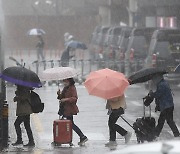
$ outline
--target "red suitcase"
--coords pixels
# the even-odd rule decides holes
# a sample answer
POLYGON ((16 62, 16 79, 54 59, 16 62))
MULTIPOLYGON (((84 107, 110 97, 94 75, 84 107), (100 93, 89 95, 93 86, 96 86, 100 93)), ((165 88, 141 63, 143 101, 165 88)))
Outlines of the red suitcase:
POLYGON ((54 141, 54 145, 69 144, 71 145, 72 143, 72 122, 70 120, 62 119, 58 119, 60 120, 55 120, 53 124, 53 131, 54 141))

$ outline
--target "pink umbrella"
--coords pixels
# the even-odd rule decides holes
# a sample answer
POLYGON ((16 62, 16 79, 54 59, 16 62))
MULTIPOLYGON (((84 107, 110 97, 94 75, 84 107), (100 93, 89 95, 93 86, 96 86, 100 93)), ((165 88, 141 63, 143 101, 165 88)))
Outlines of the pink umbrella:
POLYGON ((96 71, 90 73, 86 80, 84 84, 87 89, 89 94, 92 95, 100 97, 106 99, 108 99, 123 95, 125 90, 129 84, 129 83, 124 74, 116 71, 114 71, 110 69, 106 68, 107 69, 104 69, 96 71))

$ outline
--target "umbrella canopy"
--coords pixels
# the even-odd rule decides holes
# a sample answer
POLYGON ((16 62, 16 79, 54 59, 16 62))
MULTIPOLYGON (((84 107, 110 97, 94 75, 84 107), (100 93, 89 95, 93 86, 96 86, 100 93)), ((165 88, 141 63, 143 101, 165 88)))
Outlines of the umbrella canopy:
POLYGON ((77 69, 76 71, 74 68, 68 67, 56 67, 54 68, 50 68, 45 70, 41 73, 40 78, 43 81, 48 81, 57 80, 61 80, 69 78, 72 78, 78 75, 77 69))
POLYGON ((141 83, 151 80, 154 75, 158 74, 162 74, 162 75, 167 73, 167 71, 163 69, 159 68, 147 68, 143 69, 139 70, 141 71, 136 72, 129 77, 128 79, 131 85, 132 84, 141 83))
POLYGON ((33 28, 35 29, 32 29, 28 31, 28 35, 35 35, 33 36, 41 35, 45 34, 45 31, 41 29, 33 28))
POLYGON ((174 72, 175 70, 175 73, 180 73, 180 64, 175 68, 174 72))
POLYGON ((9 67, 4 70, 0 75, 1 78, 5 80, 15 84, 24 86, 29 87, 34 87, 38 88, 43 86, 42 85, 39 78, 36 73, 30 70, 23 67, 13 66, 15 67, 9 67))
POLYGON ((84 43, 76 41, 71 41, 67 43, 67 47, 71 47, 72 48, 86 50, 87 48, 87 47, 84 43))
POLYGON ((84 84, 88 91, 90 95, 92 95, 100 97, 106 99, 108 99, 116 97, 123 95, 125 90, 129 84, 128 80, 126 78, 123 73, 117 72, 107 68, 105 69, 104 69, 96 71, 90 73, 86 80, 84 84))
POLYGON ((180 147, 179 149, 180 141, 178 140, 172 140, 170 141, 163 141, 147 143, 143 144, 133 145, 123 148, 123 149, 112 152, 112 154, 175 154, 180 153, 180 147))

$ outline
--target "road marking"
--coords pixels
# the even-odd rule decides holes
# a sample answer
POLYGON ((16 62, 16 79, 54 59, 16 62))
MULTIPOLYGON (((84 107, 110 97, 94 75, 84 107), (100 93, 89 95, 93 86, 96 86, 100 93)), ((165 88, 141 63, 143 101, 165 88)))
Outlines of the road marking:
POLYGON ((87 136, 89 140, 97 140, 95 141, 100 140, 107 140, 103 134, 101 133, 86 133, 86 137, 87 136))
POLYGON ((32 114, 32 120, 34 124, 35 128, 37 132, 43 132, 44 131, 43 126, 39 117, 38 114, 32 114))
POLYGON ((130 103, 136 106, 142 106, 142 104, 136 101, 129 101, 130 103))
POLYGON ((35 149, 34 152, 34 154, 43 154, 44 150, 40 149, 35 149))

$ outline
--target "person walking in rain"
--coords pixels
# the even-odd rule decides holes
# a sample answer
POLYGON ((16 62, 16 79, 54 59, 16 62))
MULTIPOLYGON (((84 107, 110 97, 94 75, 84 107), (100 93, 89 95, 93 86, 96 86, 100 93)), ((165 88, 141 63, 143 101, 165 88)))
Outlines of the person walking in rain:
POLYGON ((107 100, 106 109, 108 109, 109 118, 108 123, 109 129, 109 133, 110 139, 109 137, 109 142, 104 145, 107 146, 117 146, 116 137, 116 133, 117 131, 120 135, 124 136, 126 145, 130 140, 132 133, 127 131, 123 128, 117 124, 116 123, 118 119, 120 116, 120 115, 124 114, 124 111, 126 107, 125 96, 123 95, 121 96, 110 99, 107 100))
POLYGON ((155 98, 155 100, 156 106, 155 111, 160 111, 160 115, 159 117, 157 126, 156 126, 154 131, 155 135, 155 139, 157 139, 157 136, 158 138, 160 134, 164 125, 165 121, 167 121, 167 123, 170 127, 173 133, 174 137, 179 137, 180 135, 179 131, 173 119, 174 104, 173 99, 172 93, 170 88, 168 82, 164 80, 163 75, 159 74, 156 74, 152 79, 153 82, 156 86, 156 90, 155 92, 151 91, 149 93, 151 97, 155 98))
POLYGON ((69 66, 69 60, 73 57, 75 56, 71 54, 74 52, 74 48, 73 50, 72 48, 68 46, 68 44, 71 40, 72 42, 74 38, 74 36, 65 33, 66 35, 65 36, 69 37, 65 39, 68 39, 66 40, 65 41, 65 49, 62 54, 61 57, 61 66, 65 67, 69 66))
POLYGON ((64 35, 64 46, 66 46, 69 40, 69 37, 70 35, 67 31, 64 35))
POLYGON ((70 55, 70 47, 67 47, 63 52, 61 58, 61 66, 65 67, 69 66, 69 59, 71 58, 70 55))
POLYGON ((39 35, 37 36, 39 40, 36 46, 37 52, 37 56, 38 60, 40 60, 40 56, 42 60, 45 60, 44 53, 43 54, 44 46, 45 44, 43 39, 41 35, 39 35))
POLYGON ((88 141, 88 139, 82 132, 79 127, 75 124, 73 119, 73 115, 77 115, 77 114, 79 111, 76 103, 78 98, 76 88, 74 84, 75 84, 75 82, 73 78, 71 78, 63 80, 64 86, 62 93, 59 89, 57 92, 58 97, 57 97, 60 101, 60 108, 58 114, 61 115, 69 120, 73 121, 72 122, 72 127, 74 131, 78 134, 80 138, 80 142, 78 142, 78 145, 81 145, 87 141, 88 141))
POLYGON ((14 124, 17 136, 17 141, 11 145, 16 146, 22 144, 23 144, 22 137, 21 126, 20 128, 21 123, 25 123, 24 124, 28 137, 29 141, 28 144, 24 145, 25 147, 28 146, 35 146, 34 140, 30 124, 30 114, 32 114, 33 113, 30 105, 30 88, 17 85, 17 90, 15 92, 16 96, 14 98, 14 102, 17 102, 16 115, 17 117, 14 124))

